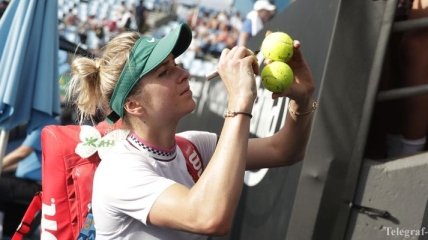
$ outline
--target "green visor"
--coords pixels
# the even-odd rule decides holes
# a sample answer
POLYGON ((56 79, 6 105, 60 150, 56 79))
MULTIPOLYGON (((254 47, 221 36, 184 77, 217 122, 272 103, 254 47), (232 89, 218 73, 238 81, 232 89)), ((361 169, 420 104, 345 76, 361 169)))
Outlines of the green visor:
POLYGON ((144 36, 137 40, 131 50, 128 61, 126 63, 121 73, 110 100, 110 106, 113 111, 107 117, 111 122, 115 122, 124 115, 124 103, 131 91, 141 78, 158 66, 172 53, 174 57, 177 57, 183 53, 189 46, 192 40, 192 32, 188 25, 182 23, 176 28, 161 39, 156 39, 152 37, 144 36))

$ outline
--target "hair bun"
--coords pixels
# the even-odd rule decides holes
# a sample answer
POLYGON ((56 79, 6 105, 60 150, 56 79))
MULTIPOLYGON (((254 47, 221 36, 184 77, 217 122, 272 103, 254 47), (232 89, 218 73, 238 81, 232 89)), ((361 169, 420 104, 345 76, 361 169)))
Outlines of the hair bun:
POLYGON ((100 70, 101 61, 103 60, 96 58, 98 59, 93 60, 95 61, 95 67, 97 72, 101 71, 100 70))

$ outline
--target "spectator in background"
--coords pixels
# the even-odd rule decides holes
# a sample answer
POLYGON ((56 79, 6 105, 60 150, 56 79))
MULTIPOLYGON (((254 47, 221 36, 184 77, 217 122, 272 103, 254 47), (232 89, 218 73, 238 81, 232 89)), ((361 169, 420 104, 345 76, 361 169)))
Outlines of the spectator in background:
POLYGON ((142 33, 146 32, 148 29, 148 27, 146 23, 147 15, 147 10, 144 5, 144 1, 142 0, 140 0, 138 5, 135 10, 135 17, 138 29, 139 32, 142 33))
MULTIPOLYGON (((369 138, 368 151, 369 157, 380 158, 396 158, 415 154, 424 150, 426 146, 426 138, 428 130, 428 94, 424 94, 390 101, 377 105, 377 111, 375 112, 371 134, 369 138), (385 142, 385 146, 380 147, 387 150, 380 152, 378 141, 385 142)), ((396 33, 391 36, 387 54, 389 54, 385 59, 386 63, 380 85, 380 90, 399 88, 428 84, 428 28, 421 28, 400 33, 396 33)), ((398 0, 396 10, 395 21, 400 21, 428 17, 428 0, 398 0)))
POLYGON ((4 0, 0 1, 0 19, 4 13, 5 12, 9 2, 4 0))
MULTIPOLYGON (((224 21, 220 21, 216 33, 211 41, 210 46, 209 52, 215 57, 219 57, 221 53, 227 46, 228 40, 229 40, 229 36, 231 36, 231 28, 228 24, 228 23, 224 21)), ((236 45, 235 43, 232 47, 236 45)))
POLYGON ((113 10, 113 15, 115 19, 120 19, 120 18, 128 9, 126 5, 125 1, 121 1, 120 4, 116 5, 114 5, 113 10))
POLYGON ((75 13, 75 10, 72 8, 70 8, 65 16, 63 21, 66 26, 78 26, 80 24, 80 20, 75 13))
POLYGON ((133 25, 135 18, 134 14, 132 9, 129 9, 123 14, 118 23, 119 32, 130 31, 134 30, 133 25))
MULTIPOLYGON (((428 28, 406 31, 399 42, 399 63, 401 75, 399 84, 403 87, 407 87, 428 84, 428 28)), ((424 149, 426 142, 426 135, 428 131, 428 94, 410 97, 403 99, 402 120, 400 131, 401 149, 399 155, 408 155, 418 153, 424 149)), ((400 0, 399 3, 405 6, 406 2, 410 2, 411 9, 407 19, 414 19, 428 17, 428 0, 400 0)), ((400 13, 399 9, 396 10, 400 13)))
POLYGON ((233 27, 231 27, 226 41, 226 47, 228 48, 232 48, 237 45, 237 43, 239 36, 239 30, 233 27))
POLYGON ((0 180, 0 211, 4 213, 4 236, 13 235, 34 195, 41 190, 41 161, 42 157, 41 150, 41 142, 40 135, 43 127, 52 124, 57 124, 56 119, 50 119, 29 132, 21 145, 7 154, 2 160, 3 168, 0 180))
POLYGON ((238 42, 238 46, 247 46, 249 39, 254 36, 263 28, 265 23, 269 21, 273 16, 275 14, 276 6, 272 4, 266 0, 257 0, 254 4, 252 11, 248 13, 244 22, 243 23, 238 42))
POLYGON ((227 22, 225 23, 229 22, 229 18, 228 14, 224 11, 220 11, 217 15, 216 19, 220 22, 227 22))
POLYGON ((236 11, 230 18, 230 23, 232 27, 239 31, 241 31, 242 25, 243 24, 241 16, 239 11, 236 11))
POLYGON ((110 37, 115 35, 113 34, 117 32, 117 22, 115 20, 106 18, 104 19, 103 19, 102 23, 105 28, 109 34, 109 38, 110 37))

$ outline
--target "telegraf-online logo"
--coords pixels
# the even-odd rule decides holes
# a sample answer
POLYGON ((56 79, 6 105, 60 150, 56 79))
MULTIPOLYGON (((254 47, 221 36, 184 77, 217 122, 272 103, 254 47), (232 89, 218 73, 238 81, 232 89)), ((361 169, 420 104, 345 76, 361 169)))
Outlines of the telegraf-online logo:
POLYGON ((386 235, 388 236, 400 238, 410 238, 416 236, 423 236, 428 235, 428 230, 426 227, 422 227, 419 229, 408 229, 396 227, 385 227, 386 231, 386 235))

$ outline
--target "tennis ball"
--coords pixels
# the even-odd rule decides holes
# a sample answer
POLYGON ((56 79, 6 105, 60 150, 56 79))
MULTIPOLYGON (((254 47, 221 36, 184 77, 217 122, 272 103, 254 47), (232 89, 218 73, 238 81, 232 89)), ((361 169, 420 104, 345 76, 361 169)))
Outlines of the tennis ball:
POLYGON ((273 61, 281 61, 286 62, 292 57, 293 53, 293 40, 288 34, 281 32, 274 32, 267 35, 264 39, 261 46, 261 51, 264 57, 273 61))
POLYGON ((289 65, 283 62, 279 61, 275 61, 268 64, 262 69, 261 76, 262 82, 264 87, 270 91, 276 93, 282 92, 286 89, 292 84, 294 77, 293 71, 289 65))

